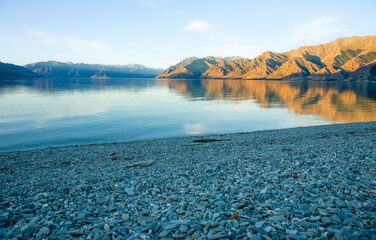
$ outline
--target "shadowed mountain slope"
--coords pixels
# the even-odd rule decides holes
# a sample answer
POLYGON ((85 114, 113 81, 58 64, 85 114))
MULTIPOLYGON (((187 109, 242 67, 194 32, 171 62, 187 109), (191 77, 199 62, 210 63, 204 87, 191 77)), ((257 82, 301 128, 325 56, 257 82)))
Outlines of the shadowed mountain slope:
POLYGON ((109 65, 89 64, 77 63, 79 64, 69 63, 65 63, 54 61, 49 61, 47 62, 39 62, 25 65, 26 68, 34 72, 43 76, 50 77, 61 77, 84 78, 99 78, 103 79, 112 78, 134 78, 132 77, 143 78, 143 77, 150 78, 155 77, 164 70, 159 69, 155 69, 146 67, 142 65, 135 64, 125 65, 109 65))
POLYGON ((13 78, 30 78, 41 77, 41 76, 21 66, 16 65, 12 64, 4 63, 0 62, 0 79, 13 78))

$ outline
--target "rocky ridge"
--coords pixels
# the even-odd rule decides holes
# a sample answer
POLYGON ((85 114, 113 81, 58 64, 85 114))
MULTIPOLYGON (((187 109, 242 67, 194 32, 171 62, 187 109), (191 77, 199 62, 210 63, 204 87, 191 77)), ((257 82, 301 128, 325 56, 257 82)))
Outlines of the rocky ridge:
POLYGON ((376 81, 376 36, 367 36, 365 37, 351 37, 338 39, 329 43, 312 46, 307 46, 298 48, 285 53, 265 52, 253 59, 247 59, 243 58, 226 60, 228 59, 210 57, 200 58, 189 58, 176 65, 170 67, 164 72, 157 77, 160 78, 204 78, 267 79, 304 78, 315 80, 363 80, 376 81), (207 62, 211 59, 218 59, 217 62, 207 62))

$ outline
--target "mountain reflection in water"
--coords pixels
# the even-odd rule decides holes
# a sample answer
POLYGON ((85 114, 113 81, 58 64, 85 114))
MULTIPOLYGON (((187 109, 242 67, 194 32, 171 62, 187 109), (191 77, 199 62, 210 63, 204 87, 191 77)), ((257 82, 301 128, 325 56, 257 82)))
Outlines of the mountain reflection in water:
POLYGON ((376 121, 376 83, 362 82, 325 82, 303 81, 279 81, 223 80, 210 79, 206 80, 177 80, 163 79, 165 85, 191 100, 228 100, 232 101, 253 100, 263 108, 281 107, 291 109, 295 114, 314 115, 322 117, 326 120, 336 122, 351 122, 372 121, 376 121))

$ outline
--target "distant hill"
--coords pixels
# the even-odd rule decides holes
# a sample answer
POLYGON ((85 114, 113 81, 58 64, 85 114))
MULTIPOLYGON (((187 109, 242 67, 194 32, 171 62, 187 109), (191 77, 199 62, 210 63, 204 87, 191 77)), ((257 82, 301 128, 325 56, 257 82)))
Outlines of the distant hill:
POLYGON ((13 78, 30 78, 41 77, 41 76, 21 66, 15 65, 14 64, 4 63, 0 62, 0 79, 13 78))
POLYGON ((273 79, 296 78, 303 78, 315 80, 365 80, 376 81, 376 36, 368 36, 366 37, 351 37, 338 39, 329 43, 319 45, 302 47, 283 53, 265 52, 253 59, 237 58, 229 58, 211 57, 201 58, 191 57, 165 70, 158 78, 211 78, 228 79, 232 78, 241 79, 273 79))
POLYGON ((123 65, 107 65, 75 63, 66 63, 54 61, 48 61, 46 62, 39 62, 25 65, 25 67, 35 73, 45 77, 61 77, 84 78, 98 78, 102 79, 113 78, 154 78, 164 70, 160 69, 155 69, 146 67, 142 65, 135 64, 123 65))

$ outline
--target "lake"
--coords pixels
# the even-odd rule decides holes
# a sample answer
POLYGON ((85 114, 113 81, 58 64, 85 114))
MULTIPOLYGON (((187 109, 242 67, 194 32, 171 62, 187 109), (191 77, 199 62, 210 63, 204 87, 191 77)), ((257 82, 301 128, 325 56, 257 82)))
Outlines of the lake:
POLYGON ((347 83, 333 82, 229 80, 206 80, 194 79, 186 80, 146 79, 19 79, 15 80, 0 80, 0 151, 20 150, 60 145, 129 141, 222 133, 239 132, 341 123, 368 121, 376 121, 376 83, 358 82, 347 83))

